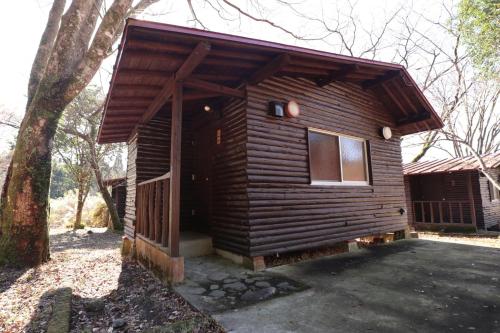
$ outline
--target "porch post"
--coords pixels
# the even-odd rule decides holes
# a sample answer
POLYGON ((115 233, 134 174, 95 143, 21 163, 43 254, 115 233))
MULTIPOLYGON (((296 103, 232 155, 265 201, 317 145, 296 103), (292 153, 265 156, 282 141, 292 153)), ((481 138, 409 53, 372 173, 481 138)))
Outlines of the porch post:
POLYGON ((472 175, 471 177, 472 172, 468 172, 467 175, 467 186, 469 199, 471 212, 471 216, 472 222, 476 229, 476 231, 478 230, 477 225, 476 213, 475 208, 474 197, 472 183, 472 175))
POLYGON ((174 82, 172 101, 171 116, 171 136, 170 159, 170 199, 169 222, 169 237, 168 246, 171 257, 179 257, 179 231, 180 209, 180 190, 181 182, 180 178, 181 166, 181 143, 182 121, 182 110, 183 90, 182 83, 178 81, 174 82))

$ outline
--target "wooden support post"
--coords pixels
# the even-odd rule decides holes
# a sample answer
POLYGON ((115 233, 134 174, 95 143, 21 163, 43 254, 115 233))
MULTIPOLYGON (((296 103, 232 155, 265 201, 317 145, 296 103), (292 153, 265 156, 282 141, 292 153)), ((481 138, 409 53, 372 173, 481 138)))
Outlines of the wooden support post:
POLYGON ((425 222, 423 223, 427 222, 425 216, 424 202, 422 200, 421 205, 421 210, 422 218, 422 222, 425 222))
POLYGON ((155 229, 154 214, 154 193, 155 195, 154 183, 149 183, 148 185, 147 183, 148 193, 148 201, 147 205, 148 209, 148 216, 149 232, 147 236, 150 240, 154 240, 155 229))
POLYGON ((469 172, 467 178, 467 183, 468 193, 470 204, 471 215, 472 223, 475 227, 477 232, 478 229, 476 213, 475 208, 474 196, 472 184, 472 179, 471 172, 469 172))
POLYGON ((453 223, 453 212, 452 203, 450 202, 448 202, 449 212, 449 223, 453 223))
POLYGON ((442 203, 440 200, 439 205, 439 219, 440 223, 443 223, 443 216, 442 203))
POLYGON ((163 202, 162 207, 163 208, 162 215, 162 231, 161 242, 162 246, 167 247, 168 247, 168 243, 169 213, 169 203, 170 183, 170 179, 166 178, 168 179, 163 180, 163 194, 162 198, 163 202))
POLYGON ((158 243, 161 243, 161 231, 162 227, 160 218, 161 214, 161 182, 153 182, 155 189, 154 211, 154 222, 155 226, 154 241, 158 243))
POLYGON ((430 207, 430 211, 431 223, 434 223, 434 215, 433 206, 433 202, 431 202, 429 203, 430 207))
POLYGON ((174 83, 172 103, 171 114, 171 138, 170 161, 170 178, 169 231, 168 235, 169 239, 168 245, 169 251, 171 257, 179 257, 179 237, 180 203, 180 193, 181 181, 180 177, 181 165, 181 145, 182 123, 182 96, 183 90, 182 83, 178 81, 174 83))
POLYGON ((462 204, 463 203, 459 202, 459 207, 460 219, 460 223, 462 224, 464 223, 463 208, 462 204))

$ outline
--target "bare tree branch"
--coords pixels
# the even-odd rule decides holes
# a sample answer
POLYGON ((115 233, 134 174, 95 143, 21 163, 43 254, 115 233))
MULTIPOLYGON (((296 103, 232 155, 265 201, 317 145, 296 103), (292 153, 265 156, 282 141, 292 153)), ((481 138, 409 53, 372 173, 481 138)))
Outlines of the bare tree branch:
POLYGON ((41 38, 37 52, 31 69, 28 87, 27 105, 29 105, 44 74, 55 41, 59 30, 59 26, 64 9, 66 0, 54 0, 52 7, 49 13, 47 24, 41 38))

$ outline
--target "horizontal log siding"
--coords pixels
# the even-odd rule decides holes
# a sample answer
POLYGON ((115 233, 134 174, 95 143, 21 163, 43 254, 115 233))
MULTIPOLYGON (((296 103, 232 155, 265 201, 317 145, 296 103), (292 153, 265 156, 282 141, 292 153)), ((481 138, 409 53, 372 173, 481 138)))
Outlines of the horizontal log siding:
POLYGON ((380 128, 385 125, 395 129, 393 120, 374 94, 353 84, 334 83, 321 89, 307 80, 284 78, 272 78, 256 86, 248 87, 247 128, 247 159, 250 237, 250 255, 255 256, 311 248, 368 235, 404 229, 408 222, 407 215, 400 215, 399 209, 406 207, 401 161, 400 136, 397 130, 393 130, 393 138, 387 142, 380 137, 380 128), (363 138, 369 140, 371 158, 372 186, 310 186, 308 162, 307 127, 313 127, 363 138), (277 119, 267 115, 269 101, 287 101, 291 99, 297 100, 301 107, 300 117, 293 119, 287 118, 277 119))
MULTIPOLYGON (((127 182, 127 193, 125 223, 125 230, 126 234, 133 237, 134 233, 135 218, 135 211, 136 187, 138 183, 157 177, 169 172, 170 166, 170 118, 162 115, 154 118, 147 124, 140 127, 137 134, 129 140, 128 147, 127 182)), ((191 178, 192 170, 192 137, 190 127, 190 119, 188 118, 183 120, 182 146, 181 195, 181 229, 189 228, 189 224, 191 220, 191 212, 192 206, 191 191, 192 183, 191 178)))
POLYGON ((135 205, 136 195, 136 185, 137 181, 136 174, 137 141, 137 135, 133 135, 128 142, 127 150, 128 154, 127 164, 126 181, 126 198, 124 222, 124 232, 129 238, 133 239, 135 236, 135 213, 136 209, 135 205))
MULTIPOLYGON (((489 228, 500 225, 500 200, 491 201, 491 196, 488 181, 486 177, 482 176, 478 177, 480 189, 480 194, 482 206, 483 227, 489 228)), ((487 171, 499 180, 500 174, 500 167, 495 169, 490 169, 487 171)))
POLYGON ((406 200, 407 214, 408 218, 408 222, 410 225, 414 225, 415 221, 414 216, 414 211, 412 202, 411 189, 411 185, 410 176, 404 176, 405 196, 406 200))
POLYGON ((249 255, 248 198, 246 190, 247 185, 246 162, 246 103, 242 100, 235 100, 228 103, 222 110, 223 118, 219 121, 221 132, 222 146, 214 152, 214 156, 212 168, 213 177, 212 204, 212 214, 211 227, 214 247, 245 255, 249 255))

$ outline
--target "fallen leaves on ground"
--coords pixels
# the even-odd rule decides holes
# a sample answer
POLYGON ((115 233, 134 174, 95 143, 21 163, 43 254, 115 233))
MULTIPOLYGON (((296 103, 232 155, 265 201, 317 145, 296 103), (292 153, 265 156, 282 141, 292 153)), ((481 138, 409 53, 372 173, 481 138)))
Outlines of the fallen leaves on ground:
POLYGON ((71 332, 139 332, 177 322, 185 323, 194 332, 223 332, 216 322, 194 309, 181 297, 155 278, 150 273, 132 261, 122 260, 119 250, 120 235, 100 229, 69 231, 65 229, 51 230, 51 261, 37 268, 28 269, 2 268, 0 275, 0 332, 44 332, 50 315, 53 302, 53 290, 63 287, 71 287, 73 291, 71 332))

